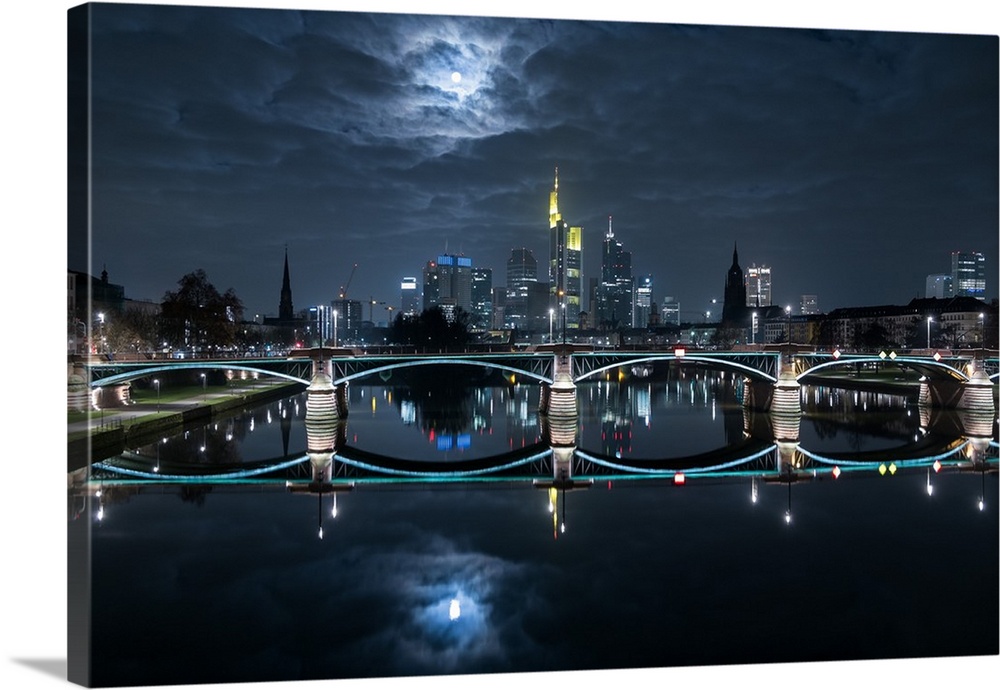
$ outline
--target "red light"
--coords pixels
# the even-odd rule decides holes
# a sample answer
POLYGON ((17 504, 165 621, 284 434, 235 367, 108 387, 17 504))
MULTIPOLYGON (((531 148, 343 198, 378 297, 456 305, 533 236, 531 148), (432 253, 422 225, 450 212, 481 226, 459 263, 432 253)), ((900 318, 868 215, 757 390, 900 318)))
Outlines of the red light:
POLYGON ((676 473, 673 478, 675 485, 683 485, 686 481, 684 473, 676 473))
POLYGON ((429 433, 429 441, 434 441, 436 437, 435 430, 431 429, 429 433))
POLYGON ((607 485, 608 490, 611 490, 612 486, 612 482, 610 479, 607 484, 607 485))
POLYGON ((839 466, 835 466, 833 469, 832 474, 835 479, 839 477, 841 473, 839 466))

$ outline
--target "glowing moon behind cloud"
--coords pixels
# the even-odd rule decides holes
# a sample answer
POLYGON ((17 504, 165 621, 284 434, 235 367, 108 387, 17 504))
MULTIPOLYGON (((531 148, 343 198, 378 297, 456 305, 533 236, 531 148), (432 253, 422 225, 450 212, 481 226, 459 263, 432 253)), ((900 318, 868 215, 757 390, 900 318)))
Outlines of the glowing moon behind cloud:
POLYGON ((451 79, 453 83, 457 84, 461 82, 462 76, 460 72, 454 71, 451 75, 451 79))

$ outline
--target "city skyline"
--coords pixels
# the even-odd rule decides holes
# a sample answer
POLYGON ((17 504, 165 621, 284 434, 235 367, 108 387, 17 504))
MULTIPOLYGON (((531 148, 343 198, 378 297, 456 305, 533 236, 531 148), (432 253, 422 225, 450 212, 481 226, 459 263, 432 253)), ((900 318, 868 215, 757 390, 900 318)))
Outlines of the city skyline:
MULTIPOLYGON (((797 304, 800 294, 816 294, 825 308, 904 302, 923 294, 927 274, 945 271, 951 251, 981 251, 992 265, 997 259, 996 37, 579 21, 136 6, 118 5, 113 16, 94 23, 94 208, 92 272, 105 268, 130 298, 159 300, 184 274, 201 267, 221 290, 232 286, 252 315, 277 313, 284 247, 288 247, 296 305, 319 304, 333 300, 357 263, 351 296, 396 303, 399 283, 440 253, 464 254, 499 277, 512 248, 529 247, 541 263, 549 261, 546 199, 558 166, 561 209, 568 225, 583 227, 583 281, 598 275, 606 217, 614 215, 617 236, 635 253, 634 273, 654 276, 657 302, 669 294, 689 313, 703 312, 720 294, 731 247, 738 242, 745 261, 774 269, 774 303, 797 304), (858 278, 843 284, 844 266, 858 278)), ((997 296, 995 281, 988 281, 986 299, 997 296)))

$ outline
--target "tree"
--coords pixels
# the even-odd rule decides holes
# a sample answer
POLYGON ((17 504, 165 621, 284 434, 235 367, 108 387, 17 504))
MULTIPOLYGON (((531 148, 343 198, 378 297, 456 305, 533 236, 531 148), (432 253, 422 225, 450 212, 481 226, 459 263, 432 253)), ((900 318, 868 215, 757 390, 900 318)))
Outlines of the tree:
POLYGON ((199 269, 184 276, 178 281, 179 289, 165 293, 162 303, 162 335, 164 340, 174 347, 189 347, 197 351, 230 346, 234 343, 243 312, 243 304, 231 288, 222 294, 209 282, 204 269, 199 269))
POLYGON ((421 349, 429 349, 434 350, 463 348, 469 341, 469 314, 460 308, 455 310, 453 320, 449 322, 442 310, 438 307, 433 307, 416 316, 398 315, 390 330, 390 336, 396 344, 409 344, 421 349))

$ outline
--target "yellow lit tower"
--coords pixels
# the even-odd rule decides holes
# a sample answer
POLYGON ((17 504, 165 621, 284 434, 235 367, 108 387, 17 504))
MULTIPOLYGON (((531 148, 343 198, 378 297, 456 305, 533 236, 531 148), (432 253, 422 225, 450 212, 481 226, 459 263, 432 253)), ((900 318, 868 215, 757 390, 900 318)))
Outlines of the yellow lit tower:
POLYGON ((550 304, 558 316, 560 325, 568 329, 575 329, 579 327, 579 319, 583 281, 582 270, 582 227, 575 226, 571 227, 564 221, 558 207, 558 166, 555 170, 554 186, 550 194, 549 222, 550 226, 550 257, 549 266, 550 304))

